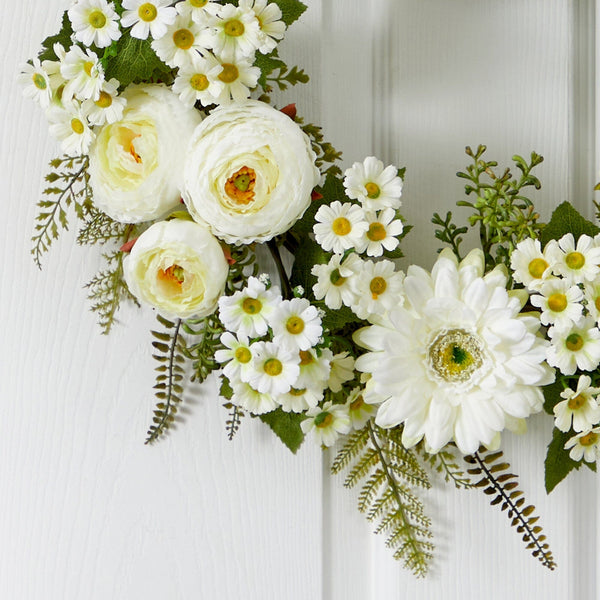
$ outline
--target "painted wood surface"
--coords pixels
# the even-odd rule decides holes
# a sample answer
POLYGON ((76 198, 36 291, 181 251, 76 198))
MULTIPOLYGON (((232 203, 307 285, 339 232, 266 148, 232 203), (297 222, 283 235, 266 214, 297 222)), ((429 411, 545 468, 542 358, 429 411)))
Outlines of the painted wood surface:
MULTIPOLYGON (((436 484, 426 503, 435 525, 437 557, 429 580, 417 581, 401 569, 355 508, 355 496, 327 474, 330 457, 308 443, 293 458, 264 427, 247 419, 234 443, 225 440, 224 415, 213 385, 188 391, 182 422, 168 439, 150 448, 142 445, 153 404, 149 330, 154 324, 151 311, 122 310, 121 323, 109 337, 100 336, 83 287, 99 267, 98 251, 74 246, 74 232, 66 233, 45 259, 41 273, 31 262, 29 241, 46 163, 59 152, 38 109, 22 98, 15 80, 19 65, 37 52, 39 41, 56 30, 67 0, 25 0, 0 6, 2 127, 0 180, 4 207, 0 241, 0 305, 1 309, 0 390, 4 415, 0 422, 0 598, 23 600, 193 599, 224 600, 442 598, 591 598, 596 596, 597 484, 589 472, 578 474, 547 498, 543 488, 542 464, 551 423, 544 415, 531 418, 528 437, 504 436, 504 447, 530 501, 536 505, 560 568, 550 574, 525 552, 517 535, 482 495, 436 484)), ((592 86, 594 4, 591 0, 306 0, 310 10, 291 30, 280 51, 291 64, 303 65, 312 76, 310 85, 284 94, 279 102, 297 101, 299 113, 324 126, 327 137, 344 152, 344 167, 374 152, 384 161, 407 167, 403 212, 415 228, 405 243, 409 260, 430 267, 436 249, 429 220, 433 211, 448 211, 462 195, 462 184, 453 174, 466 164, 463 146, 484 143, 501 164, 534 149, 547 158, 538 171, 545 187, 534 197, 546 219, 554 205, 567 198, 590 214, 590 186, 596 174, 592 86)))

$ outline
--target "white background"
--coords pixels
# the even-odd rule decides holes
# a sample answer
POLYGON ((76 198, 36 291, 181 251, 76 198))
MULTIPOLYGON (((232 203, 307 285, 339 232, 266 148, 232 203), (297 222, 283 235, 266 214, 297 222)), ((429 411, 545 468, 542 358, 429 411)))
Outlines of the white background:
MULTIPOLYGON (((151 448, 142 444, 154 402, 149 329, 155 325, 152 313, 125 308, 113 333, 102 337, 87 306, 85 284, 100 266, 97 250, 75 247, 73 231, 62 236, 38 271, 30 257, 30 238, 48 160, 60 153, 39 110, 22 97, 15 80, 20 64, 37 53, 40 41, 57 30, 67 0, 2 0, 0 11, 1 187, 4 210, 0 228, 0 598, 9 600, 152 599, 260 600, 438 598, 593 598, 597 592, 597 483, 589 471, 577 473, 547 498, 543 486, 543 460, 552 422, 542 414, 531 419, 527 437, 504 436, 504 447, 529 501, 536 505, 559 567, 551 574, 525 551, 517 533, 480 492, 456 491, 438 481, 425 501, 435 529, 436 557, 429 579, 419 582, 401 568, 355 508, 355 496, 328 474, 329 457, 308 441, 295 458, 263 427, 247 418, 234 442, 227 442, 224 429, 225 414, 213 385, 188 390, 182 423, 166 439, 151 448)), ((555 205, 567 198, 590 216, 593 182, 598 176, 594 136, 594 1, 584 0, 306 0, 310 11, 291 29, 280 51, 289 64, 303 65, 312 76, 310 85, 284 94, 279 104, 296 101, 300 115, 323 125, 328 139, 344 152, 344 168, 374 152, 386 162, 407 167, 403 211, 415 228, 404 245, 410 260, 430 268, 437 248, 429 220, 433 211, 446 212, 462 195, 463 184, 453 174, 467 164, 464 145, 488 144, 488 156, 506 165, 513 153, 539 152, 547 158, 538 171, 544 188, 533 196, 545 220, 555 205)))

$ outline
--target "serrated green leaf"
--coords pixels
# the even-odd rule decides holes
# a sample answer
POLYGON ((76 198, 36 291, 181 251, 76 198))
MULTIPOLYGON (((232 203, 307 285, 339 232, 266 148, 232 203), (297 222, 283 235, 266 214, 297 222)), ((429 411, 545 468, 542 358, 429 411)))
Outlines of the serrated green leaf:
POLYGON ((227 400, 231 400, 233 396, 233 390, 230 384, 229 380, 225 375, 221 375, 221 384, 219 393, 220 397, 227 400))
POLYGON ((255 58, 254 65, 260 69, 261 73, 258 79, 258 84, 262 87, 265 92, 269 93, 273 88, 268 84, 267 79, 274 71, 287 68, 285 62, 278 57, 276 49, 275 51, 265 55, 258 53, 255 58))
POLYGON ((40 61, 48 60, 53 61, 57 61, 59 60, 53 48, 56 43, 60 43, 64 48, 65 50, 69 50, 73 43, 72 38, 73 31, 70 20, 69 20, 67 11, 65 11, 62 18, 61 29, 57 34, 47 37, 42 43, 42 51, 37 55, 40 61))
POLYGON ((277 410, 261 415, 260 419, 270 427, 273 431, 289 449, 294 455, 301 445, 304 439, 304 434, 299 424, 305 419, 303 415, 295 413, 288 413, 279 408, 277 410))
POLYGON ((278 5, 282 13, 282 21, 289 27, 294 22, 307 10, 307 6, 298 0, 272 0, 272 2, 278 5))
POLYGON ((575 461, 569 457, 569 451, 564 449, 564 445, 574 433, 566 433, 554 428, 552 440, 548 446, 547 455, 545 461, 545 487, 548 494, 574 469, 579 469, 582 463, 575 461))
POLYGON ((544 386, 542 389, 544 396, 544 409, 547 414, 554 416, 554 406, 564 399, 560 397, 560 393, 563 391, 564 387, 560 379, 558 379, 551 384, 544 386))
POLYGON ((541 236, 541 242, 543 247, 551 240, 558 240, 564 235, 569 232, 573 234, 576 241, 583 233, 592 237, 600 232, 600 228, 595 225, 586 219, 568 202, 563 202, 554 211, 550 221, 542 231, 541 236))
POLYGON ((294 287, 299 285, 303 287, 307 296, 312 297, 312 287, 317 282, 317 278, 310 272, 313 266, 319 264, 326 264, 329 260, 329 255, 315 242, 306 236, 301 242, 295 254, 295 258, 290 278, 291 285, 294 287))

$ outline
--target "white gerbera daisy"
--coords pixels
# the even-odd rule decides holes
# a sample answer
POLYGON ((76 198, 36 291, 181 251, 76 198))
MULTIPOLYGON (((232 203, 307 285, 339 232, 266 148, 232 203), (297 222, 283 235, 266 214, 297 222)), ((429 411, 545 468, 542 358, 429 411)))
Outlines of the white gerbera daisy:
POLYGON ((205 54, 210 46, 210 34, 208 29, 200 26, 187 16, 178 15, 173 22, 167 26, 167 31, 162 37, 153 39, 151 46, 161 60, 171 67, 181 67, 190 63, 192 59, 198 52, 205 54))
POLYGON ((187 17, 191 17, 193 21, 203 26, 208 26, 212 17, 216 15, 222 6, 219 2, 211 0, 183 0, 175 4, 175 8, 179 14, 187 17))
POLYGON ((331 369, 330 365, 333 358, 333 353, 327 348, 323 348, 319 354, 315 349, 303 350, 299 351, 299 374, 295 386, 301 388, 308 388, 320 391, 326 388, 331 369))
POLYGON ((121 36, 118 21, 118 16, 114 9, 114 4, 103 0, 78 0, 67 12, 73 28, 75 39, 88 47, 94 45, 99 48, 108 47, 121 36))
POLYGON ((316 223, 313 227, 317 243, 326 251, 342 254, 347 250, 353 248, 362 249, 364 234, 368 228, 364 211, 360 206, 348 202, 342 204, 338 200, 329 205, 324 204, 319 208, 315 216, 316 223))
POLYGON ((354 288, 356 300, 350 307, 357 316, 362 319, 371 319, 384 314, 391 309, 403 303, 402 283, 404 276, 403 272, 395 270, 393 261, 385 260, 377 262, 370 261, 363 261, 361 271, 352 279, 351 284, 354 288))
POLYGON ((585 431, 569 439, 564 446, 565 449, 571 449, 569 455, 572 460, 579 461, 584 460, 589 463, 597 462, 600 457, 600 426, 587 431, 585 431))
POLYGON ((547 331, 552 343, 547 349, 547 360, 550 365, 556 367, 565 375, 573 375, 578 368, 584 371, 594 371, 600 362, 600 332, 591 317, 586 317, 577 324, 566 328, 552 327, 547 331))
POLYGON ((344 352, 334 355, 330 362, 330 375, 327 384, 330 390, 336 393, 341 391, 343 384, 354 379, 355 359, 345 351, 344 352))
POLYGON ((316 406, 323 398, 323 390, 318 391, 313 388, 300 388, 292 387, 289 391, 276 397, 276 401, 280 404, 282 409, 286 412, 291 412, 300 413, 316 406))
POLYGON ((93 125, 97 125, 112 124, 122 119, 124 109, 127 103, 126 99, 118 94, 119 81, 113 77, 109 82, 105 81, 103 85, 99 96, 97 100, 88 99, 83 104, 84 111, 88 116, 89 122, 93 125))
POLYGON ((398 169, 391 165, 384 168, 384 163, 371 155, 365 159, 363 163, 357 162, 350 168, 345 171, 344 185, 348 197, 352 199, 358 199, 366 210, 375 211, 389 207, 395 209, 400 207, 403 181, 398 175, 398 169))
POLYGON ((204 57, 197 53, 197 55, 192 57, 189 64, 181 67, 175 80, 173 86, 173 91, 177 94, 184 104, 191 107, 199 100, 205 106, 215 103, 215 99, 220 95, 225 85, 217 78, 222 70, 221 64, 211 53, 207 53, 204 57))
POLYGON ((253 59, 255 51, 261 44, 259 23, 253 11, 247 8, 237 7, 231 4, 224 4, 211 22, 211 36, 210 48, 224 60, 237 59, 253 59))
POLYGON ((249 384, 240 380, 230 381, 233 392, 231 402, 253 414, 264 414, 274 410, 279 406, 271 394, 259 392, 249 384))
POLYGON ((311 274, 317 277, 317 283, 313 285, 313 292, 317 300, 324 299, 326 306, 332 309, 339 309, 343 304, 350 306, 355 302, 356 296, 354 289, 350 284, 352 277, 361 270, 362 261, 356 253, 350 253, 342 264, 343 254, 334 254, 327 264, 317 264, 312 267, 311 274))
POLYGON ((270 325, 273 331, 274 341, 278 343, 287 344, 300 350, 307 350, 316 344, 322 334, 321 318, 316 307, 312 306, 306 298, 293 298, 289 300, 284 300, 274 310, 269 320, 270 325))
POLYGON ((521 283, 531 290, 538 290, 544 281, 552 278, 552 270, 548 260, 541 248, 540 240, 527 238, 518 243, 511 255, 511 267, 515 281, 521 283))
POLYGON ((356 430, 362 429, 367 422, 376 415, 377 409, 375 405, 366 403, 363 394, 363 389, 359 388, 355 388, 350 393, 346 402, 346 407, 353 428, 356 430))
POLYGON ((268 328, 268 319, 273 310, 281 301, 280 291, 276 286, 268 290, 263 282, 254 277, 250 277, 245 288, 229 296, 222 296, 219 300, 219 317, 227 329, 250 338, 266 335, 268 328))
POLYGON ((299 373, 299 369, 296 350, 270 342, 255 342, 250 348, 253 355, 252 368, 246 375, 249 384, 255 389, 262 393, 267 393, 275 396, 288 392, 295 384, 299 373))
POLYGON ((591 378, 586 375, 581 375, 578 381, 576 390, 569 388, 565 389, 560 395, 564 400, 555 405, 554 409, 555 421, 555 425, 560 431, 567 432, 572 428, 577 432, 588 431, 600 421, 600 407, 595 397, 600 393, 600 388, 591 387, 591 378))
POLYGON ((60 71, 62 76, 67 82, 62 93, 61 101, 64 103, 75 97, 83 101, 89 99, 96 100, 99 98, 104 82, 104 71, 97 55, 89 49, 84 52, 78 45, 73 45, 61 62, 60 71))
POLYGON ((554 373, 544 361, 547 342, 536 334, 540 324, 538 318, 520 314, 522 304, 517 297, 509 295, 506 289, 508 277, 500 266, 484 276, 484 258, 481 250, 474 250, 459 264, 452 251, 443 250, 430 273, 413 265, 408 270, 404 283, 405 305, 389 311, 387 318, 376 325, 364 328, 354 334, 355 341, 369 351, 357 359, 356 369, 372 375, 375 397, 384 399, 377 411, 376 424, 387 429, 403 423, 403 444, 409 448, 423 439, 432 452, 437 452, 453 439, 463 454, 472 454, 482 444, 491 445, 506 425, 505 414, 521 419, 542 409, 543 397, 540 387, 553 381, 554 373))
POLYGON ((220 339, 225 348, 215 351, 215 360, 220 363, 226 363, 223 372, 230 379, 234 379, 238 378, 245 382, 248 373, 251 369, 252 353, 248 338, 242 335, 236 336, 229 332, 224 332, 220 339))
POLYGON ((572 233, 567 233, 558 242, 551 240, 545 248, 545 254, 552 265, 553 273, 564 277, 570 284, 582 283, 586 281, 592 281, 600 272, 600 247, 596 247, 592 238, 584 234, 579 237, 576 246, 572 233))
POLYGON ((19 83, 23 85, 23 95, 39 103, 42 108, 46 109, 50 106, 50 102, 52 98, 52 90, 49 75, 43 67, 38 59, 34 58, 31 64, 24 64, 21 69, 21 72, 18 78, 19 83))
POLYGON ((595 280, 593 283, 584 283, 584 295, 586 302, 586 308, 589 314, 597 323, 600 322, 600 280, 595 280))
POLYGON ((396 218, 396 211, 391 208, 387 208, 382 211, 376 212, 367 212, 365 215, 368 225, 368 229, 365 233, 364 241, 364 245, 367 255, 375 257, 381 256, 385 250, 392 251, 399 245, 399 241, 397 237, 403 232, 403 225, 401 220, 396 218))
POLYGON ((177 16, 177 12, 175 8, 171 6, 171 0, 123 0, 123 7, 125 10, 121 19, 121 23, 123 27, 132 27, 129 33, 133 37, 139 39, 147 39, 150 34, 154 40, 162 38, 167 32, 168 26, 173 24, 177 16))
POLYGON ((302 431, 307 435, 309 431, 313 430, 318 442, 327 447, 333 446, 341 434, 346 434, 350 432, 351 428, 350 418, 344 405, 335 405, 331 402, 327 402, 321 407, 317 406, 307 411, 307 419, 301 422, 302 431))
POLYGON ((532 295, 531 300, 532 305, 541 309, 540 319, 543 325, 553 324, 559 328, 567 327, 576 322, 582 317, 583 307, 580 302, 583 298, 583 291, 576 285, 570 285, 568 281, 564 279, 552 279, 541 285, 540 290, 540 294, 532 295))
POLYGON ((216 104, 225 105, 235 102, 242 103, 250 97, 250 90, 256 87, 260 73, 260 69, 256 67, 247 59, 219 59, 222 69, 217 78, 223 85, 222 91, 214 101, 216 104))
POLYGON ((268 0, 240 0, 239 5, 241 7, 251 9, 258 19, 260 30, 260 45, 258 49, 261 53, 266 54, 270 53, 277 46, 277 42, 283 38, 286 27, 285 23, 281 20, 282 16, 281 10, 277 4, 268 0))
POLYGON ((50 133, 60 141, 62 150, 68 155, 78 155, 87 154, 91 143, 95 136, 90 127, 86 116, 79 105, 75 103, 67 103, 64 108, 54 107, 48 110, 49 127, 50 133))

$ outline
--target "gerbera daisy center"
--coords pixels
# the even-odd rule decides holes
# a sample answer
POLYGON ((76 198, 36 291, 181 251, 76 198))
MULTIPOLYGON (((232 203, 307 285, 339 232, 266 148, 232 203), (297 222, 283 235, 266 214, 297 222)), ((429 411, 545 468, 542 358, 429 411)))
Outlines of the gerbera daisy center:
POLYGON ((528 267, 528 271, 531 276, 538 279, 542 277, 549 265, 544 259, 540 258, 535 258, 529 263, 528 267))
POLYGON ((145 3, 140 5, 138 9, 138 14, 141 20, 145 22, 150 22, 156 19, 157 15, 157 10, 155 6, 151 3, 145 3))
POLYGON ((333 221, 332 226, 332 230, 336 235, 343 236, 347 235, 351 232, 352 228, 350 221, 344 217, 338 217, 333 221))
POLYGON ((566 265, 571 269, 576 270, 583 268, 585 264, 585 258, 583 254, 579 252, 575 251, 576 252, 571 252, 566 255, 565 260, 566 265))
POLYGON ((190 85, 194 90, 199 91, 203 91, 207 89, 209 85, 208 79, 205 74, 197 73, 190 78, 190 85))
POLYGON ((448 382, 455 383, 468 381, 475 372, 483 365, 484 353, 480 340, 473 335, 461 329, 455 329, 440 332, 430 346, 428 352, 429 363, 433 370, 439 377, 448 382))
POLYGON ((386 280, 382 277, 377 276, 371 280, 369 288, 371 292, 373 300, 377 300, 378 296, 382 294, 386 291, 387 285, 386 280))
POLYGON ((103 12, 99 10, 95 10, 90 13, 88 17, 88 21, 90 25, 94 28, 99 29, 103 28, 106 24, 106 17, 103 12))
POLYGON ((104 109, 109 107, 112 105, 113 99, 112 101, 112 96, 108 93, 104 91, 101 91, 98 100, 95 101, 95 104, 99 107, 104 109))
POLYGON ((273 377, 277 376, 281 374, 283 370, 283 366, 280 360, 276 358, 269 358, 264 362, 263 367, 264 372, 268 375, 273 377))
POLYGON ((193 33, 187 29, 178 29, 173 35, 173 41, 175 45, 179 48, 183 50, 189 50, 192 46, 195 40, 193 33))
POLYGON ((248 167, 244 166, 227 179, 225 186, 225 192, 235 203, 242 205, 249 205, 255 198, 254 190, 256 179, 256 174, 254 170, 248 167))
POLYGON ((568 404, 568 408, 572 410, 577 410, 581 408, 586 402, 586 398, 581 394, 577 394, 577 395, 569 399, 568 404))
POLYGON ((387 237, 387 233, 385 228, 383 224, 378 222, 374 222, 369 225, 369 229, 367 233, 367 237, 372 241, 379 241, 383 240, 387 237))
POLYGON ((71 121, 71 127, 74 132, 79 135, 83 134, 85 128, 81 120, 77 118, 73 118, 71 121))
POLYGON ((375 183, 373 182, 369 182, 365 184, 365 189, 367 193, 367 197, 370 199, 376 199, 380 196, 381 192, 381 191, 380 187, 375 183))
POLYGON ((566 339, 565 344, 568 350, 575 352, 581 350, 584 344, 584 338, 579 334, 575 333, 571 333, 566 339))
POLYGON ((315 417, 314 422, 315 426, 319 428, 324 428, 329 427, 332 423, 334 418, 332 414, 328 412, 321 412, 315 417))
POLYGON ((244 34, 245 30, 244 24, 240 21, 236 19, 228 20, 224 25, 224 33, 229 36, 234 37, 238 37, 244 34))
POLYGON ((262 304, 260 300, 251 298, 244 298, 242 305, 242 309, 245 313, 253 315, 260 313, 262 308, 262 304))
POLYGON ((238 347, 234 353, 235 359, 239 362, 245 364, 250 361, 252 357, 251 353, 248 348, 242 347, 238 347))
POLYGON ((32 80, 34 84, 37 88, 41 90, 45 90, 47 88, 47 84, 45 78, 39 73, 35 73, 32 78, 32 80))
POLYGON ((579 443, 583 446, 590 446, 595 445, 598 441, 598 434, 593 432, 590 432, 583 436, 579 439, 579 443))
POLYGON ((344 282, 348 279, 345 277, 341 276, 339 269, 335 269, 331 272, 330 277, 330 281, 333 285, 338 286, 340 286, 344 284, 344 282))
POLYGON ((230 84, 237 80, 239 76, 239 71, 237 67, 233 64, 227 63, 223 63, 222 66, 223 68, 221 72, 218 76, 218 79, 225 83, 230 84))
POLYGON ((304 321, 299 317, 294 315, 289 318, 286 323, 286 330, 291 334, 296 335, 302 333, 305 327, 304 321))
POLYGON ((548 306, 551 311, 556 312, 560 312, 564 311, 567 307, 567 299, 565 295, 561 293, 554 293, 549 296, 548 301, 548 306))

